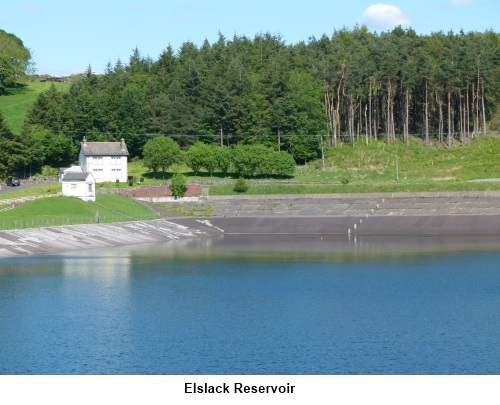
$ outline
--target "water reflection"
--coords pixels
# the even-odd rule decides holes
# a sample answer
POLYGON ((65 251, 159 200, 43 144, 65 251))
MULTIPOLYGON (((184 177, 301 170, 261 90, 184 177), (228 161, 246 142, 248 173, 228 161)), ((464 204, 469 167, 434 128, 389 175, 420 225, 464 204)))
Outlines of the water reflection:
POLYGON ((248 258, 254 260, 272 260, 315 261, 320 260, 324 261, 363 260, 374 255, 382 257, 395 257, 419 254, 425 255, 434 254, 457 254, 467 251, 480 251, 495 250, 500 248, 500 236, 383 236, 379 237, 375 236, 303 235, 228 235, 205 239, 191 239, 179 241, 124 247, 136 262, 140 256, 145 260, 149 257, 161 257, 165 260, 181 260, 202 261, 215 258, 228 260, 248 258))
POLYGON ((64 276, 69 277, 76 277, 95 278, 104 283, 126 282, 130 278, 131 264, 131 251, 123 250, 119 252, 107 250, 103 251, 99 250, 94 254, 87 256, 73 256, 69 254, 62 255, 63 271, 64 276))
POLYGON ((124 319, 123 313, 118 316, 108 316, 116 310, 130 307, 130 284, 132 265, 131 252, 123 251, 118 254, 109 251, 105 251, 96 256, 81 256, 75 257, 63 256, 62 261, 63 272, 62 277, 64 295, 67 297, 68 301, 72 301, 76 298, 87 301, 94 309, 95 321, 102 325, 104 323, 109 324, 124 319))

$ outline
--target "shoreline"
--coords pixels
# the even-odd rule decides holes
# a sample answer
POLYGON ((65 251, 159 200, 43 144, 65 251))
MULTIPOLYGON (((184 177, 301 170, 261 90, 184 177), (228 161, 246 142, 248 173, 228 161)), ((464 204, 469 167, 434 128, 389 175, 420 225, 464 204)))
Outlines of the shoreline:
POLYGON ((60 226, 17 230, 0 231, 0 258, 17 257, 36 255, 43 255, 91 249, 110 249, 121 246, 180 240, 197 237, 210 236, 214 231, 202 225, 195 229, 191 229, 181 224, 159 219, 161 220, 135 221, 105 224, 104 223, 60 226))
POLYGON ((500 194, 484 195, 461 193, 441 195, 404 194, 393 197, 370 194, 364 195, 274 196, 213 197, 196 201, 188 200, 168 201, 171 207, 184 212, 190 212, 191 216, 178 215, 167 210, 160 211, 161 204, 153 208, 162 215, 163 219, 105 224, 75 225, 17 230, 0 231, 0 258, 52 254, 73 251, 114 247, 220 235, 327 235, 370 236, 500 236, 500 194))

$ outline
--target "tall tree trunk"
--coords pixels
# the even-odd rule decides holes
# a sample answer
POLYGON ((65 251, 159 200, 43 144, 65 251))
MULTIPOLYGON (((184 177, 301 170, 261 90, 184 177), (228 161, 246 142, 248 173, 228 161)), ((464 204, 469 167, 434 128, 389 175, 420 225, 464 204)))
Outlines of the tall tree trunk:
POLYGON ((479 102, 480 82, 480 71, 479 66, 478 64, 477 81, 477 85, 476 104, 476 110, 477 130, 477 135, 479 135, 480 129, 480 113, 479 102))
POLYGON ((395 101, 391 100, 391 131, 393 140, 395 140, 395 127, 394 110, 394 102, 395 101))
POLYGON ((334 116, 333 101, 327 84, 325 84, 326 89, 324 95, 325 109, 325 113, 328 119, 328 131, 330 136, 329 140, 330 146, 336 145, 335 139, 334 120, 334 116))
POLYGON ((369 118, 368 116, 368 121, 370 124, 369 126, 367 125, 368 136, 371 138, 372 132, 371 133, 372 117, 372 81, 370 77, 369 84, 369 95, 368 112, 369 118))
POLYGON ((437 91, 436 92, 435 94, 436 98, 436 102, 438 106, 439 115, 438 130, 438 141, 441 145, 443 142, 443 117, 442 106, 442 102, 437 91))
POLYGON ((482 95, 481 99, 482 107, 483 128, 483 135, 486 135, 486 121, 485 106, 484 85, 484 81, 482 81, 482 95))
POLYGON ((358 105, 360 106, 359 107, 358 112, 359 110, 358 119, 358 123, 357 128, 358 126, 357 140, 359 143, 359 137, 363 128, 363 119, 361 116, 361 100, 359 100, 359 103, 360 104, 356 104, 356 108, 358 108, 358 105))
POLYGON ((391 134, 392 124, 391 120, 392 116, 391 103, 392 105, 391 98, 391 82, 389 79, 388 83, 387 92, 387 96, 386 117, 386 123, 387 143, 390 144, 391 142, 391 134))
POLYGON ((354 146, 354 107, 353 103, 352 94, 349 99, 348 121, 349 133, 351 144, 351 146, 354 146))
POLYGON ((374 136, 377 141, 378 138, 378 131, 380 124, 380 106, 378 101, 376 98, 376 108, 374 120, 374 136))
POLYGON ((367 146, 369 142, 369 128, 367 115, 368 105, 365 105, 364 115, 365 125, 365 142, 367 146))
MULTIPOLYGON (((344 73, 344 69, 342 69, 342 75, 340 79, 339 84, 337 87, 337 103, 335 111, 335 126, 336 130, 338 129, 340 136, 340 106, 341 102, 340 101, 341 92, 340 91, 342 87, 343 83, 344 73)), ((335 131, 335 146, 337 146, 337 134, 335 131)))
POLYGON ((406 92, 405 109, 406 109, 405 114, 405 139, 406 143, 409 144, 409 109, 410 97, 408 88, 406 88, 406 92))
POLYGON ((448 146, 450 149, 451 145, 451 137, 452 131, 451 112, 451 93, 452 92, 448 91, 448 146))
POLYGON ((425 87, 425 114, 424 120, 425 120, 424 124, 425 130, 425 139, 427 147, 430 143, 429 138, 429 128, 428 123, 429 119, 428 108, 428 83, 426 80, 425 87))
POLYGON ((458 108, 459 113, 460 113, 458 122, 460 127, 460 142, 464 143, 464 121, 463 110, 462 92, 460 91, 458 99, 459 99, 458 108))
MULTIPOLYGON (((335 107, 335 102, 333 93, 328 89, 325 93, 325 101, 328 119, 329 119, 329 125, 331 133, 330 145, 336 147, 337 147, 338 143, 338 130, 340 123, 338 112, 338 104, 335 107)), ((341 103, 338 99, 337 103, 341 103)))
POLYGON ((467 138, 467 142, 471 141, 470 140, 470 113, 469 94, 469 85, 467 82, 467 87, 466 100, 467 98, 466 105, 466 111, 467 109, 465 124, 466 125, 465 130, 465 134, 467 138))
POLYGON ((477 119, 476 110, 477 112, 476 105, 476 101, 475 84, 473 80, 472 85, 472 111, 473 129, 472 136, 474 137, 477 133, 477 119))

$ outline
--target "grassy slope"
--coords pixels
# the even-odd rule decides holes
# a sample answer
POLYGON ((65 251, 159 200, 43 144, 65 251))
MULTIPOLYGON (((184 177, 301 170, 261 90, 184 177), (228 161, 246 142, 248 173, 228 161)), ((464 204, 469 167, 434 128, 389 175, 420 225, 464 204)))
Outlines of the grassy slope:
POLYGON ((128 221, 132 218, 144 220, 157 218, 150 211, 134 201, 126 197, 115 195, 103 195, 96 198, 99 205, 92 203, 83 201, 77 198, 57 197, 46 198, 28 202, 11 210, 0 213, 0 229, 4 229, 27 228, 45 226, 87 223, 95 223, 97 211, 99 213, 99 222, 111 222, 128 221))
MULTIPOLYGON (((338 194, 355 193, 378 193, 385 192, 389 193, 398 192, 447 192, 470 191, 487 191, 500 190, 500 182, 470 183, 465 182, 421 183, 417 183, 407 184, 393 181, 395 182, 374 183, 351 183, 347 185, 337 184, 269 184, 249 185, 248 191, 243 194, 250 195, 269 195, 292 194, 330 194, 334 193, 338 194)), ((242 194, 234 192, 233 185, 216 185, 210 187, 209 195, 213 196, 224 195, 235 195, 242 194)))
POLYGON ((119 212, 127 216, 131 217, 135 219, 156 219, 157 217, 150 211, 132 199, 130 198, 118 195, 98 195, 96 199, 97 203, 110 209, 114 211, 114 213, 119 212))
MULTIPOLYGON (((367 145, 361 142, 353 147, 345 145, 337 148, 326 149, 325 170, 322 169, 322 161, 318 160, 305 166, 298 167, 295 177, 284 182, 271 179, 259 179, 273 184, 251 184, 246 194, 271 194, 367 192, 430 191, 500 190, 500 182, 469 182, 478 179, 500 179, 500 137, 482 137, 466 146, 459 146, 449 149, 442 147, 424 146, 421 141, 413 139, 409 146, 399 142, 389 146, 381 140, 367 145), (396 171, 396 157, 398 166, 396 171)), ((139 160, 129 164, 129 174, 136 176, 136 181, 143 176, 145 185, 169 181, 171 174, 158 173, 156 180, 139 160)), ((233 184, 210 186, 210 195, 234 194, 233 184)), ((218 181, 221 177, 211 177, 201 172, 199 176, 190 176, 190 181, 203 180, 218 181)), ((190 174, 188 168, 181 168, 186 174, 190 174)), ((235 178, 225 178, 232 182, 235 178)))
MULTIPOLYGON (((0 108, 6 121, 10 128, 15 133, 20 133, 25 117, 39 93, 49 89, 53 82, 44 82, 30 81, 24 85, 20 85, 16 88, 10 90, 9 94, 0 96, 0 108)), ((54 82, 54 84, 58 90, 64 90, 69 88, 69 83, 62 83, 54 82)))
POLYGON ((500 138, 486 137, 477 140, 466 146, 457 146, 451 149, 435 147, 426 147, 419 141, 414 140, 409 146, 399 142, 394 145, 389 146, 382 142, 373 143, 367 146, 345 147, 332 150, 327 163, 333 164, 335 170, 343 172, 354 181, 360 181, 366 179, 373 181, 384 181, 396 179, 396 156, 398 161, 399 175, 399 180, 408 182, 457 181, 491 178, 500 178, 500 138))
POLYGON ((1 200, 18 198, 30 196, 36 196, 43 195, 56 194, 61 191, 61 183, 51 183, 49 184, 44 184, 24 189, 19 190, 15 188, 10 188, 4 184, 2 184, 2 187, 9 188, 9 192, 4 194, 0 194, 0 205, 3 201, 1 200))

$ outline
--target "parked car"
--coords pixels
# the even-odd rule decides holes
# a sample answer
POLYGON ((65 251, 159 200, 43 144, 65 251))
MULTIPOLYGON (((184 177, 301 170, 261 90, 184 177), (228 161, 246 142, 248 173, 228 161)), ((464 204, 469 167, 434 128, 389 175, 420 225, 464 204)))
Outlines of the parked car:
POLYGON ((7 180, 6 185, 9 186, 20 186, 20 179, 17 177, 9 177, 7 180))

